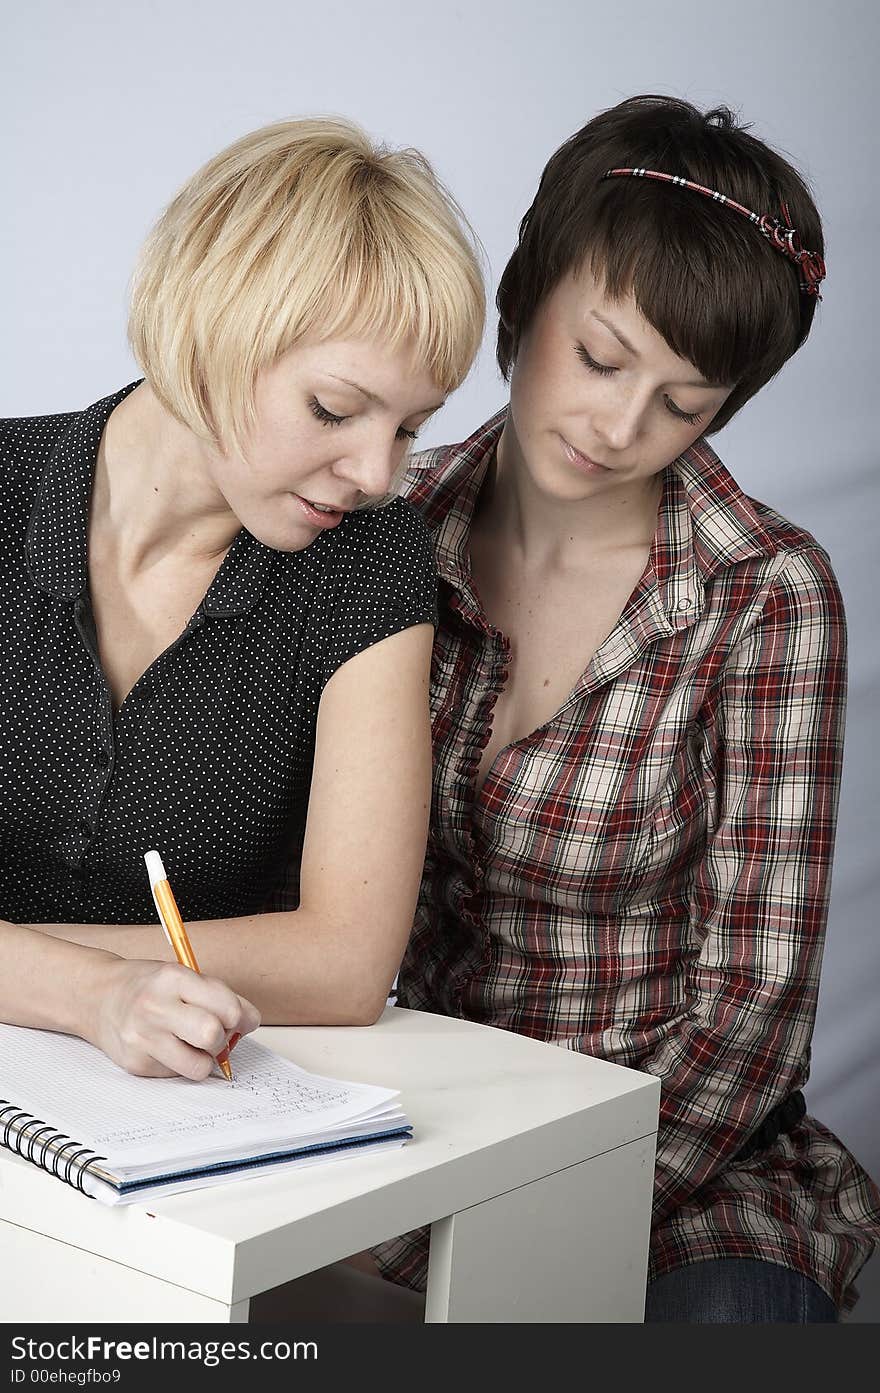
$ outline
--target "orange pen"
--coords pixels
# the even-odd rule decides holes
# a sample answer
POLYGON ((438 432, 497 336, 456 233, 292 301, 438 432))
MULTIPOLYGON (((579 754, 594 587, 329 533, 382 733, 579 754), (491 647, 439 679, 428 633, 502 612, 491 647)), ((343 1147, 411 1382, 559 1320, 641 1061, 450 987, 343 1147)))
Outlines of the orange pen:
MULTIPOLYGON (((144 857, 148 873, 152 895, 162 927, 179 963, 197 973, 200 971, 174 896, 167 878, 160 854, 154 850, 146 853, 144 857)), ((229 1059, 229 1052, 241 1037, 236 1031, 215 1059, 228 1081, 234 1081, 229 1059)))

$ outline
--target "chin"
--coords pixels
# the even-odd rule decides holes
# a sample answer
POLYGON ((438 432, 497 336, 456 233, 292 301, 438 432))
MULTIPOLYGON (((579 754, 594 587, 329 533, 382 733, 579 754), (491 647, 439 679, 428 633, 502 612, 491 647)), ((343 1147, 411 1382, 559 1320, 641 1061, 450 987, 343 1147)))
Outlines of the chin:
POLYGON ((263 544, 272 550, 284 553, 293 553, 304 550, 314 542, 321 533, 316 533, 300 538, 276 538, 269 540, 265 540, 263 544))
POLYGON ((318 531, 302 524, 283 527, 279 525, 279 519, 275 518, 273 523, 262 525, 243 522, 242 526, 259 542, 270 550, 286 553, 293 553, 307 548, 316 538, 318 531))
POLYGON ((552 476, 534 476, 534 481, 540 491, 546 497, 562 504, 572 504, 589 497, 605 484, 611 476, 594 477, 571 473, 560 474, 555 472, 552 476))

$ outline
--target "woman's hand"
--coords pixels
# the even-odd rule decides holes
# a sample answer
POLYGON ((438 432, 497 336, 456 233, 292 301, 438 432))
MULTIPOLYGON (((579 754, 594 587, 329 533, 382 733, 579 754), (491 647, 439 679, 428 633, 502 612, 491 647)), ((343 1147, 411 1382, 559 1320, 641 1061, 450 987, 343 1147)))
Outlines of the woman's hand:
POLYGON ((113 958, 103 962, 96 983, 96 1006, 87 1038, 130 1074, 155 1077, 182 1076, 198 1082, 208 1077, 215 1066, 215 1056, 225 1047, 232 1032, 245 1035, 260 1025, 258 1009, 219 980, 199 974, 177 964, 113 958))

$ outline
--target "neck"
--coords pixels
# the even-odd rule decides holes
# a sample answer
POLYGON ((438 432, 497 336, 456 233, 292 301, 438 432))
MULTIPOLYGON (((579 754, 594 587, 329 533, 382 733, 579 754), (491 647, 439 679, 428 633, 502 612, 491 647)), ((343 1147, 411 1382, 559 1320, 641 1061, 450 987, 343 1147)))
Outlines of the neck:
POLYGON ((657 512, 662 493, 662 472, 646 480, 636 480, 605 489, 573 502, 544 494, 518 459, 516 440, 505 426, 481 493, 479 508, 479 527, 492 536, 529 569, 571 569, 595 561, 598 555, 638 547, 650 547, 656 528, 657 512))
POLYGON ((144 572, 172 558, 206 563, 223 555, 241 526, 211 480, 209 469, 209 447, 169 414, 144 382, 112 412, 102 436, 97 457, 90 516, 90 546, 105 552, 112 549, 121 569, 129 573, 144 572))

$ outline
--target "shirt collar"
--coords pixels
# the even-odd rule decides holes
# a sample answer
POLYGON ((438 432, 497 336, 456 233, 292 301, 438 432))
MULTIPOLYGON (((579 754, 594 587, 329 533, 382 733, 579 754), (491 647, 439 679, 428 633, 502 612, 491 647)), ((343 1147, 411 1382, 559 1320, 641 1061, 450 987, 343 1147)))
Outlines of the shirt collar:
MULTIPOLYGON (((689 626, 703 610, 705 585, 716 572, 750 557, 774 554, 776 545, 755 509, 705 439, 701 438, 667 467, 649 566, 657 592, 655 599, 674 631, 689 626)), ((468 555, 470 529, 479 492, 506 421, 506 406, 461 444, 427 451, 414 456, 403 487, 408 498, 422 513, 432 531, 439 573, 457 588, 467 591, 471 585, 468 555)))
POLYGON ((70 424, 58 440, 43 473, 28 528, 26 560, 34 584, 41 590, 63 600, 73 601, 81 595, 87 585, 87 523, 93 475, 100 440, 111 411, 139 384, 135 382, 72 417, 70 424))
POLYGON ((440 576, 463 590, 470 586, 469 546, 470 530, 478 497, 507 417, 506 406, 462 444, 421 452, 413 457, 404 484, 404 494, 423 515, 433 536, 435 556, 440 576))
MULTIPOLYGON (((35 587, 64 601, 74 602, 87 589, 87 543, 88 517, 94 472, 100 440, 110 415, 117 405, 138 386, 140 379, 75 415, 55 446, 43 474, 29 524, 25 558, 35 587)), ((206 614, 220 618, 245 613, 254 607, 262 592, 275 554, 241 528, 210 586, 201 608, 206 614)))
POLYGON ((700 438, 665 470, 664 488, 651 555, 651 561, 668 619, 675 629, 686 627, 703 611, 705 586, 715 574, 745 560, 774 554, 778 547, 752 504, 705 439, 700 438))

